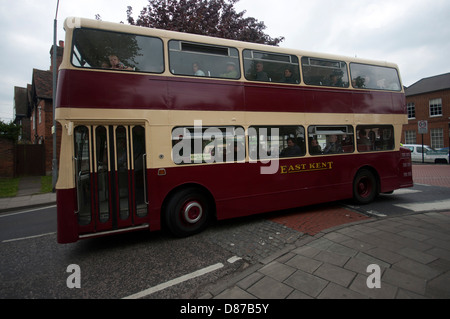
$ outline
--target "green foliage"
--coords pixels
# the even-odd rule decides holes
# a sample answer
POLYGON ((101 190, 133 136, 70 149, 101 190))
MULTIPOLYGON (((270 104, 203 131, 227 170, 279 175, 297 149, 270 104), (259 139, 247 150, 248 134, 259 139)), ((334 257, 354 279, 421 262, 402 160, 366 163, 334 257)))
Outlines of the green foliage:
POLYGON ((19 178, 0 178, 0 198, 5 197, 12 197, 16 196, 18 190, 18 186, 19 178))
POLYGON ((17 141, 18 137, 20 133, 21 126, 18 125, 12 122, 8 123, 6 123, 0 120, 0 137, 3 137, 17 141))
POLYGON ((41 179, 41 193, 47 193, 52 192, 53 188, 52 181, 52 177, 51 175, 49 176, 42 176, 41 179))
POLYGON ((263 44, 267 44, 276 46, 285 39, 284 37, 272 38, 263 32, 266 28, 265 24, 252 17, 244 18, 245 11, 237 13, 233 5, 240 0, 149 0, 149 5, 141 10, 140 15, 136 21, 132 16, 132 7, 128 6, 127 15, 128 24, 134 25, 190 33, 263 44))

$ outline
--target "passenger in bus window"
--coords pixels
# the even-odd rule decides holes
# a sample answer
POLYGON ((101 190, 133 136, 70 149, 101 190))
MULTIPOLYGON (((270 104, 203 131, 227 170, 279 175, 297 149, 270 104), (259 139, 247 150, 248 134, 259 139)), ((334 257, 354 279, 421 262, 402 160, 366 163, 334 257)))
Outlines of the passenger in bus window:
POLYGON ((287 67, 284 71, 284 75, 282 79, 281 80, 282 83, 289 83, 293 84, 297 83, 297 81, 294 76, 293 72, 291 68, 287 67))
POLYGON ((236 79, 238 76, 238 72, 236 69, 236 64, 233 62, 227 62, 226 72, 220 75, 220 77, 227 78, 231 78, 236 79))
POLYGON ((363 77, 359 76, 352 80, 352 84, 354 87, 361 88, 370 88, 370 77, 368 76, 363 77))
POLYGON ((287 141, 288 147, 282 150, 280 154, 280 157, 288 157, 301 156, 302 154, 302 152, 300 148, 295 142, 293 138, 287 138, 287 141))
POLYGON ((109 59, 111 65, 111 69, 131 70, 133 69, 130 67, 126 67, 120 60, 116 55, 111 55, 110 54, 109 59))
POLYGON ((195 62, 194 62, 192 66, 193 72, 195 76, 205 76, 205 74, 200 68, 199 63, 195 62))
POLYGON ((256 71, 255 80, 258 81, 269 81, 269 78, 266 72, 264 72, 264 67, 262 62, 257 62, 256 65, 256 71))
POLYGON ((343 152, 346 153, 351 153, 354 151, 353 136, 351 135, 343 135, 342 138, 342 143, 341 141, 343 152))
POLYGON ((228 146, 227 148, 226 159, 228 161, 232 160, 237 161, 241 161, 245 159, 245 148, 243 144, 239 142, 234 142, 233 144, 228 146))
POLYGON ((325 154, 329 154, 342 153, 342 147, 338 139, 337 135, 328 135, 327 138, 327 145, 325 148, 323 153, 325 154))
POLYGON ((316 138, 312 138, 314 139, 311 139, 309 149, 310 154, 313 155, 321 154, 322 152, 322 150, 316 138))
POLYGON ((331 75, 330 73, 330 77, 328 85, 331 86, 342 87, 344 86, 343 83, 342 79, 343 73, 341 70, 335 70, 331 75))
POLYGON ((358 145, 370 145, 371 143, 369 139, 367 137, 367 131, 366 133, 365 129, 360 129, 358 135, 359 137, 358 141, 358 145))

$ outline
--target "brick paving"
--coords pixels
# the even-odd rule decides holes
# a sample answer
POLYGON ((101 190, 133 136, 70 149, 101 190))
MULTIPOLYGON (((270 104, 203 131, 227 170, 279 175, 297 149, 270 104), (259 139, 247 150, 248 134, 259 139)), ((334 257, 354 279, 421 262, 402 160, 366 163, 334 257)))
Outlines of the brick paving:
POLYGON ((431 212, 376 220, 369 220, 302 238, 289 247, 251 267, 233 278, 229 278, 208 288, 200 298, 231 299, 349 299, 450 299, 450 213, 431 212), (380 268, 379 287, 370 287, 368 282, 373 271, 369 270, 368 265, 376 265, 380 268))
POLYGON ((327 207, 323 207, 311 208, 306 211, 287 214, 269 219, 270 221, 284 225, 290 228, 312 236, 320 232, 325 229, 340 225, 368 219, 368 217, 345 208, 337 206, 327 207))
MULTIPOLYGON (((228 278, 209 287, 200 298, 229 299, 308 299, 312 298, 355 299, 365 298, 378 299, 450 299, 450 212, 430 212, 380 219, 367 217, 340 206, 327 204, 297 210, 291 213, 268 217, 262 222, 282 226, 290 238, 281 249, 232 278, 228 278), (368 286, 369 264, 379 265, 381 269, 381 289, 375 289, 368 286), (296 236, 288 230, 297 231, 301 235, 293 242, 296 236)), ((450 165, 420 165, 413 165, 413 183, 444 187, 450 187, 450 165)))
POLYGON ((413 175, 413 179, 414 183, 431 185, 434 186, 446 187, 450 187, 450 165, 422 165, 418 164, 412 166, 413 175))
MULTIPOLYGON (((284 225, 290 228, 301 232, 305 234, 313 236, 323 230, 353 222, 369 219, 369 217, 337 205, 332 207, 325 206, 325 207, 320 206, 315 208, 308 207, 307 209, 271 218, 269 218, 270 221, 284 225)), ((424 184, 443 187, 450 187, 450 165, 422 165, 413 165, 413 179, 414 183, 424 184)))

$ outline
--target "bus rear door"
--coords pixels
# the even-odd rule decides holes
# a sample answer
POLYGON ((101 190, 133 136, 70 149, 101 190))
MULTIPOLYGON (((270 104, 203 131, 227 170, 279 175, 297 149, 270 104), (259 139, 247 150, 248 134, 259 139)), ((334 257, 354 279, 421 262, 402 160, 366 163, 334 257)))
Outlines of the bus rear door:
POLYGON ((80 125, 74 129, 74 155, 76 179, 77 209, 79 232, 83 234, 120 229, 141 225, 147 223, 148 210, 146 176, 145 129, 142 125, 129 126, 118 125, 102 125, 88 126, 80 125))

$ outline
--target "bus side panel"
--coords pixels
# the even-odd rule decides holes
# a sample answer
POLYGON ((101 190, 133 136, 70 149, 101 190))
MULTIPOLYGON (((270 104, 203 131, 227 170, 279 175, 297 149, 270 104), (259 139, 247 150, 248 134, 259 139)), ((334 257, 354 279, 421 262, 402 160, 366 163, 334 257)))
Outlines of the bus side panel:
POLYGON ((399 152, 382 152, 378 153, 359 154, 359 156, 347 155, 285 159, 280 160, 278 170, 273 174, 261 174, 261 169, 269 164, 253 163, 237 163, 202 165, 196 166, 190 165, 167 169, 167 176, 152 176, 155 183, 152 188, 153 204, 157 203, 158 207, 152 207, 157 215, 157 209, 162 205, 161 201, 173 189, 187 184, 192 185, 200 185, 209 191, 215 200, 218 220, 311 205, 352 198, 354 177, 360 168, 368 168, 372 170, 375 176, 380 176, 380 188, 381 192, 391 191, 398 188, 412 186, 408 183, 411 177, 403 178, 398 166, 399 162, 399 152))
POLYGON ((75 213, 76 209, 76 189, 57 189, 56 193, 57 197, 57 239, 58 243, 70 243, 78 241, 78 228, 77 217, 75 213))
POLYGON ((255 163, 230 163, 193 166, 194 165, 167 169, 166 176, 154 176, 153 195, 150 191, 150 196, 154 198, 153 203, 159 206, 158 198, 165 198, 174 188, 186 185, 198 185, 208 190, 215 200, 218 219, 225 219, 265 212, 279 210, 348 198, 352 196, 352 186, 353 176, 350 176, 349 168, 343 169, 346 156, 322 158, 303 158, 280 160, 280 165, 274 174, 261 174, 261 168, 269 166, 267 164, 255 163))
POLYGON ((169 83, 168 88, 168 103, 171 109, 182 110, 187 110, 238 111, 242 111, 244 107, 244 92, 243 87, 240 82, 228 82, 224 83, 223 81, 207 79, 208 80, 197 80, 189 78, 168 78, 169 83))
POLYGON ((90 108, 94 106, 98 108, 129 109, 151 109, 255 111, 280 112, 280 105, 285 112, 327 112, 373 114, 405 114, 404 94, 388 92, 350 91, 342 89, 322 88, 308 88, 297 86, 286 86, 257 83, 247 83, 210 79, 175 78, 149 75, 112 73, 96 71, 89 71, 90 77, 86 76, 87 71, 71 70, 61 70, 59 74, 57 107, 90 108), (134 90, 129 93, 130 86, 134 90))
POLYGON ((124 109, 167 109, 167 82, 165 77, 141 75, 126 75, 119 73, 114 73, 94 71, 76 70, 61 70, 59 73, 58 92, 60 96, 58 107, 85 108, 103 108, 124 109))
POLYGON ((414 183, 413 184, 412 170, 411 153, 409 149, 404 148, 400 148, 400 150, 398 153, 398 164, 397 166, 399 170, 398 175, 398 188, 402 188, 413 187, 414 183))
MULTIPOLYGON (((393 99, 404 97, 404 94, 400 93, 365 91, 351 91, 353 103, 352 101, 353 107, 352 108, 354 113, 381 114, 404 114, 405 112, 402 105, 402 108, 397 108, 398 104, 393 104, 393 99)), ((399 101, 395 101, 396 103, 399 101)))

